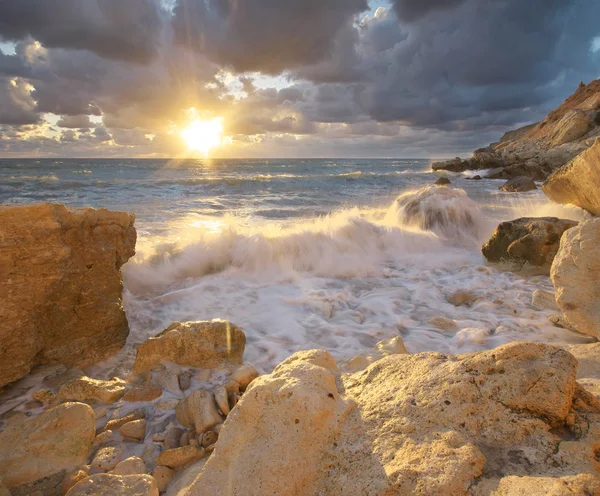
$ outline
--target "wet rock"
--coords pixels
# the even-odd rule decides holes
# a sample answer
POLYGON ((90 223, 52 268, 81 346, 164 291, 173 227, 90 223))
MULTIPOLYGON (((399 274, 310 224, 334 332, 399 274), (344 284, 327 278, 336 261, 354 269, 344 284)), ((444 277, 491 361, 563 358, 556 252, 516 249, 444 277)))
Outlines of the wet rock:
POLYGON ((438 186, 445 186, 451 184, 451 181, 446 177, 440 177, 434 184, 438 186))
POLYGON ((175 370, 171 369, 165 369, 158 373, 155 379, 156 384, 164 390, 176 395, 181 395, 181 391, 179 383, 179 372, 175 370))
POLYGON ((230 411, 228 400, 228 395, 227 391, 224 386, 217 386, 214 391, 215 400, 219 408, 224 415, 228 415, 230 411))
POLYGON ((204 455, 206 451, 202 448, 190 445, 164 451, 157 459, 157 465, 163 465, 175 470, 181 470, 185 468, 196 461, 200 460, 204 455))
POLYGON ((558 310, 555 299, 555 294, 542 290, 534 290, 532 297, 532 301, 531 303, 532 307, 538 310, 558 310))
POLYGON ((558 250, 561 238, 565 231, 577 225, 577 222, 553 217, 546 217, 542 218, 523 218, 501 223, 493 233, 490 239, 482 248, 482 253, 489 262, 498 262, 503 261, 516 263, 521 267, 526 263, 539 268, 544 273, 549 273, 551 264, 558 250))
POLYGON ((71 470, 85 463, 92 446, 95 435, 95 424, 92 409, 87 405, 79 403, 66 403, 45 411, 36 417, 16 426, 8 427, 0 433, 0 477, 8 488, 29 483, 58 473, 65 470, 71 470))
POLYGON ((173 427, 168 430, 167 434, 163 443, 163 448, 166 450, 172 449, 180 447, 180 440, 183 434, 184 434, 184 430, 178 427, 173 427))
POLYGON ((194 428, 197 434, 201 434, 223 421, 218 412, 217 405, 211 392, 200 389, 192 392, 186 399, 180 402, 176 409, 176 416, 179 423, 185 427, 194 428))
POLYGON ((552 265, 551 276, 556 292, 556 303, 563 313, 567 324, 581 333, 600 338, 600 279, 598 275, 600 271, 600 219, 593 219, 567 231, 561 240, 560 247, 552 265))
POLYGON ((253 380, 259 376, 258 371, 251 365, 244 365, 234 370, 231 375, 230 379, 236 382, 240 385, 240 388, 243 392, 253 380))
POLYGON ((126 213, 91 209, 69 210, 62 205, 44 204, 0 207, 0 282, 0 299, 3 303, 3 314, 0 324, 0 386, 16 380, 28 373, 33 366, 48 363, 59 363, 72 367, 86 366, 103 359, 116 352, 124 345, 129 331, 125 314, 121 305, 122 284, 119 269, 134 253, 135 239, 134 216, 126 213))
POLYGON ((113 469, 123 458, 125 451, 124 447, 119 445, 120 446, 109 446, 101 448, 98 451, 95 455, 91 463, 92 469, 107 471, 113 469))
POLYGON ((161 388, 153 384, 150 385, 131 389, 124 395, 122 399, 129 402, 142 402, 151 401, 161 396, 162 392, 161 388))
POLYGON ((458 327, 455 321, 451 319, 446 317, 441 316, 439 317, 434 317, 429 320, 429 324, 445 332, 454 332, 458 331, 458 327))
POLYGON ((182 323, 176 322, 156 336, 138 346, 134 369, 136 373, 148 370, 163 360, 173 362, 179 365, 201 368, 219 368, 228 364, 241 364, 246 340, 245 336, 239 327, 227 321, 213 320, 214 321, 191 322, 182 323))
POLYGON ((191 374, 187 371, 186 371, 179 376, 179 386, 182 391, 186 391, 190 387, 191 379, 191 374))
POLYGON ((119 475, 123 476, 130 475, 145 474, 147 471, 145 464, 141 458, 134 456, 122 461, 118 463, 112 472, 115 475, 119 475))
POLYGON ((531 178, 524 176, 519 176, 508 180, 504 185, 499 188, 501 190, 507 192, 525 192, 538 189, 535 183, 531 178))
POLYGON ((470 306, 474 303, 475 299, 474 295, 472 293, 460 291, 458 291, 449 295, 448 300, 449 303, 457 307, 462 306, 470 306))
POLYGON ((153 477, 149 475, 133 475, 123 476, 107 474, 96 474, 78 483, 70 489, 66 496, 96 496, 100 495, 121 496, 159 496, 159 491, 157 483, 153 477))
POLYGON ((141 440, 145 439, 146 427, 146 419, 133 420, 135 421, 128 422, 122 425, 119 430, 122 436, 134 439, 141 440))
POLYGON ((573 204, 587 210, 596 216, 600 216, 600 189, 598 185, 600 181, 600 138, 597 138, 591 147, 573 159, 570 163, 555 171, 542 186, 543 191, 550 200, 562 204, 573 204))
POLYGON ((117 430, 123 425, 129 422, 146 418, 146 411, 143 409, 138 409, 122 417, 117 418, 109 420, 105 426, 105 430, 117 430))
POLYGON ((117 378, 107 381, 89 378, 84 376, 73 380, 67 383, 60 388, 58 395, 61 401, 100 401, 106 403, 112 403, 119 400, 126 393, 126 382, 117 378))
POLYGON ((152 475, 157 482, 158 488, 161 493, 167 490, 168 487, 175 474, 175 471, 165 466, 159 465, 153 470, 152 475))
POLYGON ((463 161, 460 157, 456 157, 456 158, 444 161, 438 162, 434 162, 432 165, 432 170, 436 171, 439 170, 444 170, 452 172, 462 172, 468 169, 468 161, 463 161))

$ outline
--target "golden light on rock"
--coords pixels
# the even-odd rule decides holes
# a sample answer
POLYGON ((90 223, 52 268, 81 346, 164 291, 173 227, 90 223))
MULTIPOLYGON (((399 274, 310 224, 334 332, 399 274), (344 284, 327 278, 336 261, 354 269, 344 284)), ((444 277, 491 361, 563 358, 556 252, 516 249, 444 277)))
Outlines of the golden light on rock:
POLYGON ((223 119, 219 117, 208 120, 195 119, 184 129, 180 133, 187 145, 190 151, 201 152, 207 157, 211 150, 219 146, 223 143, 223 119))

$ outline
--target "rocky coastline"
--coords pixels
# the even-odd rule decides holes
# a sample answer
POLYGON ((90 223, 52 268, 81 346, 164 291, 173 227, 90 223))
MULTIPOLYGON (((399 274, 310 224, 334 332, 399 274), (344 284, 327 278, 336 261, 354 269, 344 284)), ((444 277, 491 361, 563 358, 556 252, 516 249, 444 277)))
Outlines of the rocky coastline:
MULTIPOLYGON (((504 263, 516 270, 531 266, 551 279, 556 293, 534 291, 531 306, 552 311, 551 321, 557 326, 569 328, 597 342, 559 346, 523 341, 513 342, 488 351, 455 355, 439 353, 408 353, 400 336, 377 344, 373 351, 339 364, 326 350, 299 351, 278 365, 265 376, 244 361, 246 334, 234 323, 222 320, 177 322, 137 346, 134 364, 125 376, 107 379, 87 376, 83 369, 120 351, 129 332, 122 304, 121 266, 135 253, 136 234, 133 214, 90 209, 75 211, 53 204, 0 208, 0 274, 5 282, 0 288, 0 387, 4 386, 0 415, 0 495, 75 496, 104 494, 152 496, 277 495, 600 495, 600 315, 600 92, 600 80, 583 86, 543 122, 506 134, 498 144, 475 152, 473 159, 434 164, 433 169, 454 172, 497 169, 485 177, 546 179, 542 190, 552 201, 576 205, 590 214, 582 223, 550 217, 517 219, 501 224, 481 251, 490 264, 504 263)), ((468 307, 475 300, 467 291, 449 295, 451 305, 468 307)), ((420 204, 432 193, 428 191, 407 210, 419 218, 420 204)), ((455 322, 439 316, 435 325, 450 330, 455 322)), ((451 189, 450 179, 432 187, 431 191, 451 189)), ((506 189, 519 192, 523 181, 506 189)))

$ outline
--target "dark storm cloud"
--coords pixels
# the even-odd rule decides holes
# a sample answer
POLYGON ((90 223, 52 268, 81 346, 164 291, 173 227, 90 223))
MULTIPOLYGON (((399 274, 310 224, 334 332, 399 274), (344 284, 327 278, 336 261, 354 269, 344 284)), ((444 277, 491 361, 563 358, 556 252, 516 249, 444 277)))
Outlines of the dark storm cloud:
POLYGON ((394 0, 393 2, 395 10, 399 18, 403 21, 410 22, 423 16, 432 10, 445 9, 449 9, 463 2, 465 0, 394 0))
POLYGON ((3 0, 0 3, 0 37, 9 40, 20 40, 30 36, 39 41, 46 47, 53 47, 88 50, 107 58, 147 63, 155 54, 162 21, 158 1, 151 0, 3 0))
POLYGON ((337 32, 352 22, 354 16, 368 9, 366 0, 259 0, 179 0, 175 6, 173 24, 177 41, 208 56, 213 62, 232 67, 238 72, 259 71, 274 74, 287 69, 317 62, 327 56, 333 50, 337 32))
POLYGON ((81 129, 83 128, 88 129, 91 125, 91 123, 88 115, 74 115, 72 116, 64 116, 57 122, 57 126, 64 128, 76 129, 77 128, 81 129))

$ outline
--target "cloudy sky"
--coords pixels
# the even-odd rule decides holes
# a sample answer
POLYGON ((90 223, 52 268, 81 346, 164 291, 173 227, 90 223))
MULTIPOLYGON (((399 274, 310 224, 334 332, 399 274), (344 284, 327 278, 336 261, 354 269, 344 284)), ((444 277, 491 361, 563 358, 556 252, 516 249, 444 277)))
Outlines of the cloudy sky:
POLYGON ((539 120, 572 93, 580 81, 588 82, 600 76, 600 2, 596 0, 44 0, 0 0, 0 157, 37 156, 84 157, 179 156, 187 152, 181 132, 195 119, 222 118, 224 141, 212 155, 226 157, 438 157, 462 155, 499 138, 505 130, 539 120))

